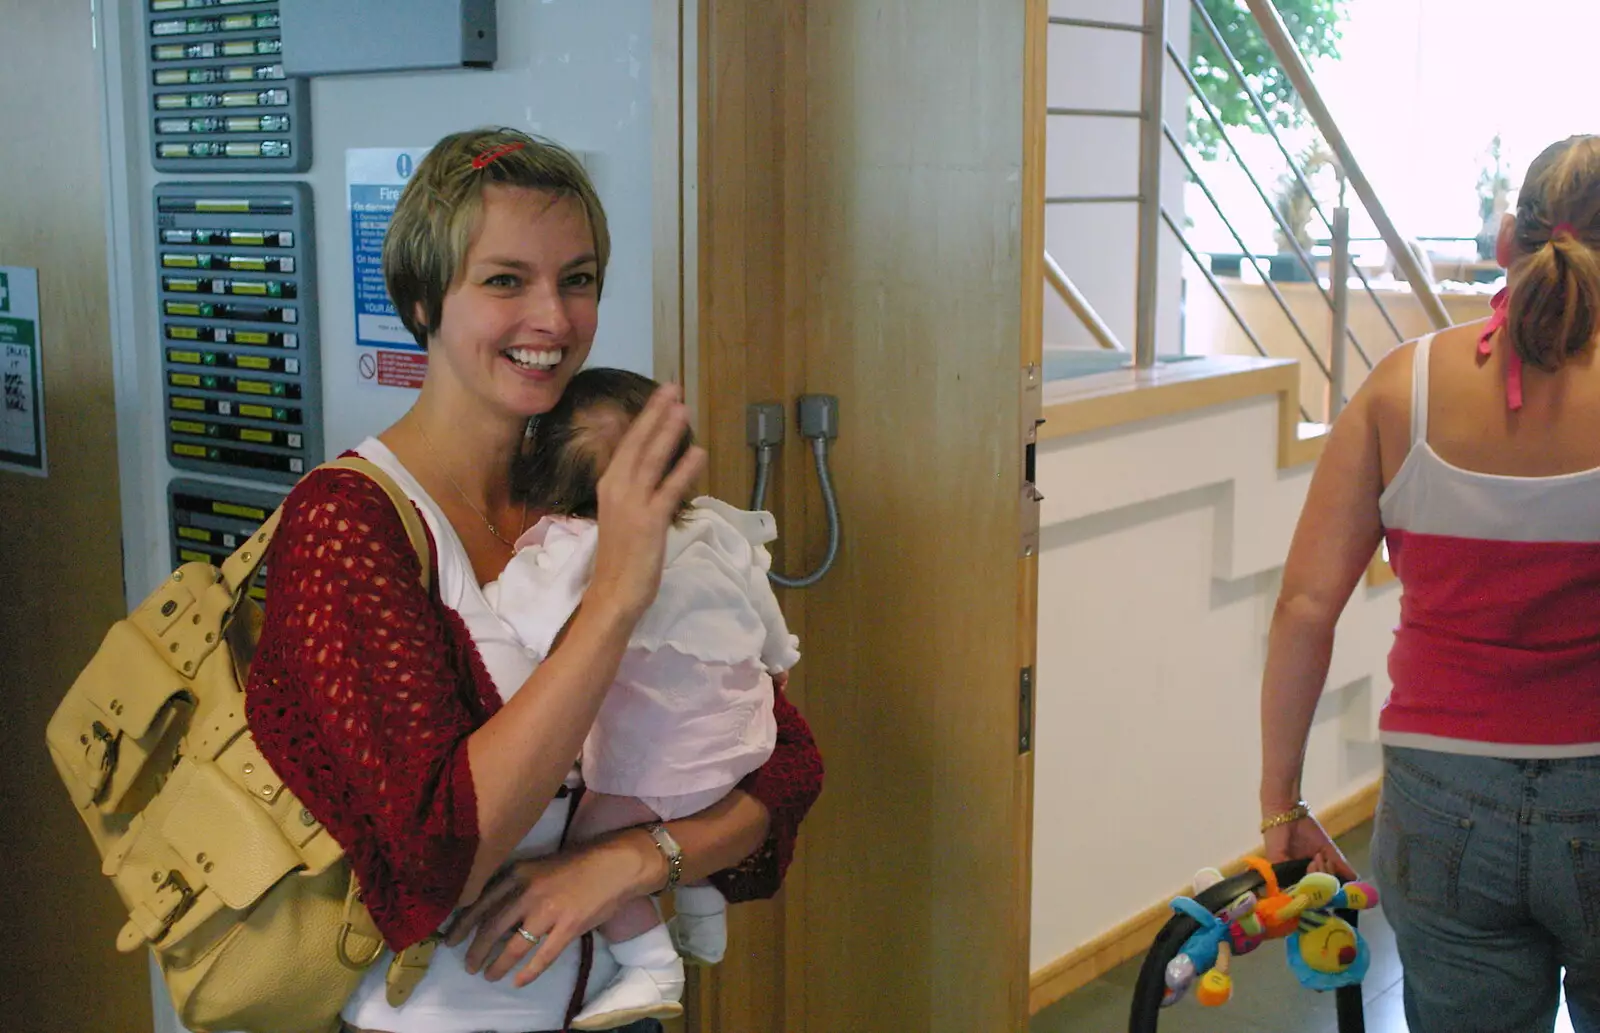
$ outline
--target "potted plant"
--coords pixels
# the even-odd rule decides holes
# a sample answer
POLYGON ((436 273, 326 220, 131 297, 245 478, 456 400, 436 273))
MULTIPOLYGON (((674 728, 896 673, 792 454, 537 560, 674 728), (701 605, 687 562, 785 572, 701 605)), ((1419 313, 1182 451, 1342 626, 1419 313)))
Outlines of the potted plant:
POLYGON ((1271 259, 1272 279, 1286 281, 1310 280, 1311 276, 1295 252, 1295 244, 1309 256, 1314 242, 1310 226, 1316 201, 1304 184, 1314 183, 1319 175, 1335 168, 1335 158, 1318 135, 1300 154, 1298 161, 1304 176, 1304 181, 1291 170, 1286 170, 1278 179, 1274 207, 1293 236, 1293 241, 1280 226, 1273 231, 1279 254, 1271 259))
POLYGON ((1501 136, 1497 133, 1481 156, 1481 164, 1477 184, 1477 194, 1479 203, 1480 231, 1476 239, 1478 258, 1484 262, 1494 259, 1495 244, 1501 219, 1509 207, 1509 197, 1512 187, 1503 154, 1501 136))

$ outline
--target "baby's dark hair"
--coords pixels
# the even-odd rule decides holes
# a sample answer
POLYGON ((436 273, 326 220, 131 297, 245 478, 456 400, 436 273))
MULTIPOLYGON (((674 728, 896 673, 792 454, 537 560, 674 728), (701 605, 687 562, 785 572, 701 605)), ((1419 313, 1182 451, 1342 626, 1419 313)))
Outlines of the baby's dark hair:
MULTIPOLYGON (((584 369, 575 374, 555 407, 535 419, 530 446, 513 470, 513 497, 527 502, 530 508, 543 513, 594 519, 598 514, 597 485, 621 433, 641 412, 659 384, 647 376, 620 369, 597 367, 584 369), (603 416, 607 409, 622 417, 615 436, 604 425, 586 417, 603 416)), ((668 467, 669 471, 694 444, 692 432, 686 430, 668 467)))

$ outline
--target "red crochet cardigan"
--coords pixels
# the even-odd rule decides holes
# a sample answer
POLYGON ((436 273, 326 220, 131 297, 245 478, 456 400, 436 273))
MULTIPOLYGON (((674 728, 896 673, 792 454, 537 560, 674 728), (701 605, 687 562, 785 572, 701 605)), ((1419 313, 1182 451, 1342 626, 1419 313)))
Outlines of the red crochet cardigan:
MULTIPOLYGON (((349 470, 316 470, 290 493, 269 557, 265 626, 250 673, 247 697, 248 720, 258 746, 284 782, 344 847, 364 890, 364 900, 390 947, 402 948, 431 934, 452 911, 464 887, 477 846, 477 806, 465 739, 501 707, 500 699, 460 615, 422 588, 418 561, 389 498, 371 480, 349 470)), ((821 790, 822 760, 804 718, 779 692, 775 704, 778 743, 770 760, 740 785, 771 812, 770 834, 762 847, 738 866, 711 877, 731 902, 775 894, 795 849, 798 826, 821 790)))

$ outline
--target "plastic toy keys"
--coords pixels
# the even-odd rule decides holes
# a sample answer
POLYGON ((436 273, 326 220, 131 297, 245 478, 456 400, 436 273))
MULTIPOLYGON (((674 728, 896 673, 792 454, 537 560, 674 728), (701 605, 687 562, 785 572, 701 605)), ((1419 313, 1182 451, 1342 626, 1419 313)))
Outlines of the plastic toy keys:
POLYGON ((1253 894, 1245 894, 1250 898, 1251 910, 1247 913, 1241 915, 1229 925, 1230 940, 1233 955, 1242 955, 1250 953, 1262 945, 1267 939, 1266 930, 1255 910, 1257 903, 1253 894))
MULTIPOLYGON (((1219 915, 1220 920, 1229 924, 1229 937, 1233 956, 1239 956, 1247 954, 1258 948, 1266 939, 1265 930, 1255 913, 1258 903, 1256 894, 1246 892, 1233 900, 1219 915)), ((1194 892, 1198 895, 1225 879, 1222 872, 1215 868, 1199 869, 1193 880, 1194 892)))

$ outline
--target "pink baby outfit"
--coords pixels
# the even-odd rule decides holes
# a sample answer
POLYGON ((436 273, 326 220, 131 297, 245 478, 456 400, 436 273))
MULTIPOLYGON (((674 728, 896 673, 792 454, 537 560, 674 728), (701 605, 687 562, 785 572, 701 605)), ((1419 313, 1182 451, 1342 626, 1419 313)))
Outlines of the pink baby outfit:
MULTIPOLYGON (((641 799, 665 820, 694 813, 716 802, 770 756, 775 742, 772 675, 790 668, 798 660, 797 639, 789 633, 767 577, 771 559, 764 545, 777 537, 771 514, 743 511, 713 498, 699 498, 669 532, 660 591, 636 628, 612 686, 584 743, 581 764, 585 785, 598 792, 641 799)), ((516 542, 518 551, 493 587, 485 589, 493 607, 531 653, 542 659, 578 604, 591 576, 599 531, 594 520, 546 516, 516 542)))

